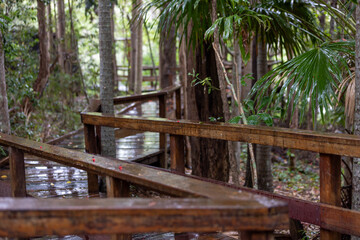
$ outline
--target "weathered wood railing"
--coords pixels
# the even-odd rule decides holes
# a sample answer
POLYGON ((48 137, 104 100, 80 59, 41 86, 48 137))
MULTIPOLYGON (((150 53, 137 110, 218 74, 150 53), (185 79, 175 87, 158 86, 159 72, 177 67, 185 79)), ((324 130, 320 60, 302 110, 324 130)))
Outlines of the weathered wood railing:
POLYGON ((360 212, 340 208, 341 166, 341 156, 360 157, 360 137, 352 135, 320 133, 316 132, 289 129, 254 126, 238 125, 222 123, 206 123, 183 120, 171 120, 160 118, 149 118, 122 116, 108 116, 97 113, 82 113, 82 120, 86 127, 90 128, 94 126, 105 126, 155 132, 166 133, 170 134, 171 162, 171 168, 182 172, 184 164, 183 149, 183 137, 188 136, 209 138, 233 141, 248 142, 258 144, 277 146, 287 148, 306 150, 320 153, 320 203, 315 203, 294 198, 282 196, 275 194, 238 187, 233 187, 237 189, 262 194, 275 199, 279 199, 287 201, 290 207, 289 212, 290 217, 305 222, 321 226, 321 239, 340 239, 340 233, 349 234, 360 236, 360 212))
MULTIPOLYGON (((171 86, 158 91, 151 92, 134 95, 117 97, 114 98, 114 105, 127 104, 127 103, 142 102, 152 100, 157 100, 159 104, 159 117, 166 118, 166 108, 167 100, 173 95, 175 95, 175 116, 177 119, 181 119, 181 86, 175 85, 176 86, 171 86)), ((100 126, 91 127, 86 125, 84 128, 85 142, 85 146, 86 152, 96 154, 101 154, 101 135, 100 126)), ((153 154, 153 158, 158 158, 160 167, 166 168, 167 150, 166 134, 160 132, 159 141, 159 151, 153 154)), ((98 193, 98 176, 92 173, 88 173, 88 184, 90 193, 98 193)), ((101 112, 101 104, 100 100, 92 100, 92 111, 101 112)))
MULTIPOLYGON (((48 200, 0 198, 0 236, 15 237, 28 237, 48 235, 85 234, 122 234, 120 239, 129 239, 129 235, 124 234, 147 232, 164 232, 168 231, 181 232, 202 232, 236 230, 241 231, 242 239, 258 240, 263 239, 271 239, 273 229, 288 225, 287 204, 218 184, 174 173, 168 170, 150 167, 144 165, 83 153, 0 133, 0 145, 10 147, 10 156, 12 191, 13 197, 26 197, 24 158, 24 152, 36 156, 97 174, 107 176, 107 185, 108 197, 129 197, 129 184, 144 186, 177 197, 185 197, 191 199, 125 199, 121 200, 109 199, 48 200)), ((92 119, 91 114, 82 116, 87 119, 92 119)), ((95 116, 101 116, 98 112, 95 116)))

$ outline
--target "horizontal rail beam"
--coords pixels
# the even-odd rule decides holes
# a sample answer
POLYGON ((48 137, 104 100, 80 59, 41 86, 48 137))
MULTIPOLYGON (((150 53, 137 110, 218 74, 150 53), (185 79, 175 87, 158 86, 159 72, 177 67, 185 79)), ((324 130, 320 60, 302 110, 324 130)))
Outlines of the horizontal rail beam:
POLYGON ((178 86, 170 86, 172 87, 165 88, 161 90, 147 93, 143 93, 141 94, 128 96, 116 97, 114 99, 114 104, 121 104, 128 103, 136 101, 141 101, 155 99, 160 96, 170 94, 180 89, 182 87, 178 86))
POLYGON ((220 200, 198 199, 131 199, 127 198, 121 199, 40 199, 22 199, 0 198, 0 236, 15 237, 29 237, 49 235, 88 234, 103 234, 177 231, 184 232, 205 232, 239 230, 247 230, 262 231, 273 230, 278 224, 287 222, 287 212, 285 207, 280 211, 273 212, 266 207, 253 207, 253 202, 246 200, 220 200))
POLYGON ((343 156, 360 157, 360 136, 344 134, 333 134, 302 130, 257 126, 222 123, 207 123, 184 120, 172 120, 161 118, 147 118, 122 115, 116 116, 110 116, 99 113, 81 113, 83 124, 108 126, 112 127, 166 133, 177 135, 200 137, 218 139, 232 141, 248 142, 258 144, 268 145, 323 153, 339 155, 343 156))

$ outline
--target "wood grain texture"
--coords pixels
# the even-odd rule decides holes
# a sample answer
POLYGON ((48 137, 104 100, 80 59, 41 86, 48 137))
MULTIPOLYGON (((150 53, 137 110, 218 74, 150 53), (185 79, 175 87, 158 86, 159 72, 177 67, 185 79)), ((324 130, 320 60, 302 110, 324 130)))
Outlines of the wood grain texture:
POLYGON ((344 156, 360 157, 360 137, 356 135, 325 133, 304 130, 245 125, 222 123, 205 123, 186 120, 171 120, 160 118, 147 118, 122 115, 113 117, 104 115, 100 113, 82 113, 82 121, 86 124, 100 125, 146 131, 150 130, 154 132, 166 133, 178 135, 191 136, 218 139, 232 141, 249 142, 259 144, 311 151, 344 156))
POLYGON ((170 135, 170 149, 171 169, 173 170, 181 173, 185 173, 185 168, 184 149, 184 136, 178 135, 170 135))
MULTIPOLYGON (((337 155, 324 154, 320 154, 320 202, 323 203, 332 205, 337 206, 341 206, 341 194, 340 196, 341 188, 341 157, 337 155)), ((320 234, 321 239, 337 240, 341 240, 341 235, 342 234, 322 228, 321 227, 320 234)))
POLYGON ((12 197, 26 197, 26 183, 25 172, 24 155, 23 151, 20 150, 12 147, 10 147, 10 163, 11 185, 11 191, 12 197))
MULTIPOLYGON (((85 124, 84 127, 85 152, 92 154, 96 154, 97 150, 95 127, 93 125, 89 125, 85 124)), ((98 175, 88 171, 87 175, 88 179, 87 178, 88 184, 88 190, 89 194, 92 194, 100 192, 99 191, 98 179, 98 175)))
POLYGON ((0 231, 0 236, 21 237, 52 235, 83 234, 102 234, 181 231, 181 232, 203 232, 224 231, 238 229, 242 230, 269 231, 276 227, 278 222, 283 222, 287 220, 286 207, 282 203, 282 211, 275 211, 274 207, 280 207, 279 203, 243 200, 178 199, 65 199, 22 199, 0 198, 0 216, 1 220, 0 231))

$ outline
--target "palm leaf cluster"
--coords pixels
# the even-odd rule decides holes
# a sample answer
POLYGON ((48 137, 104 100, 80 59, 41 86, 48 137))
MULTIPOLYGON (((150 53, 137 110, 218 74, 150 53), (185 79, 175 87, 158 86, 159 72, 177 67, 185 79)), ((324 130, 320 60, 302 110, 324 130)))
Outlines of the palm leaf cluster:
POLYGON ((286 96, 286 102, 285 109, 288 109, 290 103, 299 107, 301 114, 301 120, 308 107, 307 103, 310 101, 312 111, 314 114, 318 104, 322 120, 325 112, 331 110, 337 103, 337 98, 335 93, 344 76, 350 74, 349 63, 347 59, 351 59, 354 55, 354 41, 338 41, 336 42, 327 42, 298 56, 275 68, 257 82, 251 92, 251 95, 255 95, 259 99, 267 94, 267 90, 272 88, 270 95, 270 102, 280 105, 282 100, 282 96, 286 96))

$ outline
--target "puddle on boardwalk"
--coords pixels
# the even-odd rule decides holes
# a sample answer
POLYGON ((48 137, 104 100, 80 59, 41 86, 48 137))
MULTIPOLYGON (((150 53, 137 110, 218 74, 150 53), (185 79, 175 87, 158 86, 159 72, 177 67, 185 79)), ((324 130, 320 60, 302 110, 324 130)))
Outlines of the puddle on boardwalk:
MULTIPOLYGON (((25 161, 26 167, 27 190, 30 195, 41 198, 81 198, 88 197, 87 188, 87 175, 85 171, 78 169, 66 166, 50 161, 45 160, 32 156, 27 156, 25 161)), ((117 158, 130 161, 136 158, 144 156, 159 151, 159 133, 145 132, 121 138, 116 140, 117 151, 117 158)), ((131 109, 125 114, 133 115, 152 116, 157 116, 158 111, 156 102, 148 102, 131 109)), ((81 133, 64 140, 58 146, 79 151, 84 151, 85 147, 83 133, 81 133)))

